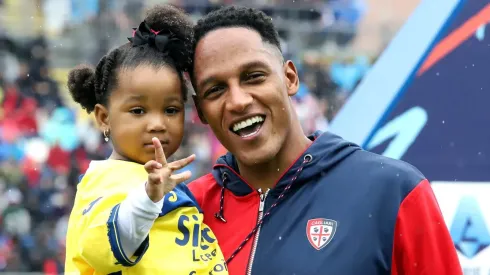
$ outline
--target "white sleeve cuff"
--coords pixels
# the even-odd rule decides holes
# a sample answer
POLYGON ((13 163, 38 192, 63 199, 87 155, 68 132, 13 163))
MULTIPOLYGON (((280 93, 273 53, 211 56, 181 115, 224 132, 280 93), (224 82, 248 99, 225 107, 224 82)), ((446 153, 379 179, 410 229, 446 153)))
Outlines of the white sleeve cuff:
POLYGON ((136 189, 131 191, 125 200, 121 203, 117 220, 117 225, 119 230, 122 249, 126 255, 133 255, 148 235, 151 228, 156 218, 158 217, 162 210, 164 199, 154 203, 148 196, 145 188, 146 182, 136 189))

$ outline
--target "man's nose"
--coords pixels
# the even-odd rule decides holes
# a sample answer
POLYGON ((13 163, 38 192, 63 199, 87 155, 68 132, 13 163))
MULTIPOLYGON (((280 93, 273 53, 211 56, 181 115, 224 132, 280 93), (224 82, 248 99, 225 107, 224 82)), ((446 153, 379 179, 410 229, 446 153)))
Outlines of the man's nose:
POLYGON ((237 84, 229 87, 229 93, 228 97, 226 101, 226 107, 228 111, 240 113, 245 111, 252 103, 253 102, 253 98, 250 94, 237 84))

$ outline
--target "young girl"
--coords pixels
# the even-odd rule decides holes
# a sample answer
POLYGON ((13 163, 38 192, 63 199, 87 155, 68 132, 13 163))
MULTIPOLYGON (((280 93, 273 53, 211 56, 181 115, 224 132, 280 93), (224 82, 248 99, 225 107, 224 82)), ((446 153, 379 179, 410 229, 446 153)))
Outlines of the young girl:
POLYGON ((113 50, 101 59, 95 70, 85 66, 73 69, 69 75, 68 86, 74 100, 89 112, 94 112, 97 123, 107 142, 111 142, 114 149, 109 159, 102 161, 93 161, 77 187, 77 194, 68 227, 65 274, 227 274, 223 257, 213 233, 203 222, 203 216, 194 198, 185 185, 180 183, 190 178, 190 173, 171 174, 193 161, 194 156, 170 163, 166 162, 165 156, 171 156, 179 147, 183 137, 184 115, 184 103, 186 99, 186 88, 182 74, 191 62, 192 42, 192 24, 183 12, 172 6, 155 6, 148 14, 143 23, 134 31, 129 43, 113 50), (139 223, 133 218, 154 219, 152 229, 133 226, 139 223), (141 239, 139 247, 135 247, 123 237, 130 236, 141 239))

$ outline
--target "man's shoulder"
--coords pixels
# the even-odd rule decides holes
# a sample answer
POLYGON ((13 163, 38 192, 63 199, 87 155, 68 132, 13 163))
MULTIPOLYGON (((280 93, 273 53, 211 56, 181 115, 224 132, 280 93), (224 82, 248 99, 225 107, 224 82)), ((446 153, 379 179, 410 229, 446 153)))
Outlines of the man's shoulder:
POLYGON ((189 188, 192 190, 193 188, 197 188, 208 187, 211 185, 216 183, 216 181, 212 174, 213 173, 208 173, 194 180, 188 184, 189 188))
POLYGON ((217 184, 215 179, 212 174, 213 173, 209 173, 207 174, 202 176, 198 178, 191 182, 187 185, 190 190, 192 193, 196 198, 199 204, 202 205, 202 202, 204 198, 209 192, 211 189, 216 188, 217 184))
POLYGON ((355 153, 356 157, 352 159, 355 170, 365 174, 368 179, 374 183, 385 185, 396 185, 403 189, 411 190, 421 182, 427 178, 414 166, 404 161, 391 158, 370 152, 368 151, 360 150, 355 153))

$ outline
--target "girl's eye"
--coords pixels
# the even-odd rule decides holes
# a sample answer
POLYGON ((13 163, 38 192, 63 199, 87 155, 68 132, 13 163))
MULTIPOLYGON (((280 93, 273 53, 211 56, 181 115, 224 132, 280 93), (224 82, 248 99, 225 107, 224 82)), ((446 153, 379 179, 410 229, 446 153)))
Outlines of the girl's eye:
POLYGON ((165 112, 165 113, 170 115, 174 115, 180 112, 180 109, 174 107, 170 107, 166 109, 165 112))
POLYGON ((144 109, 142 108, 134 108, 130 110, 131 113, 136 115, 140 115, 144 114, 144 109))

